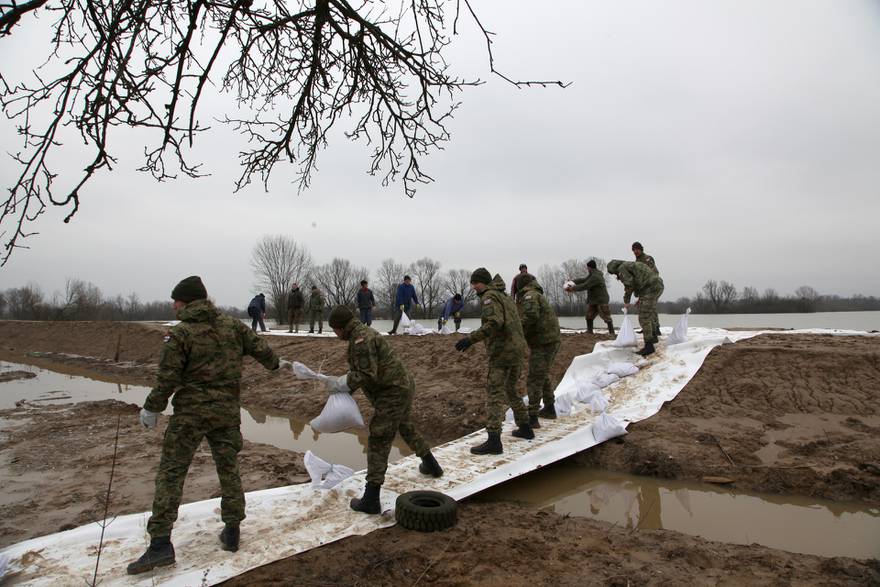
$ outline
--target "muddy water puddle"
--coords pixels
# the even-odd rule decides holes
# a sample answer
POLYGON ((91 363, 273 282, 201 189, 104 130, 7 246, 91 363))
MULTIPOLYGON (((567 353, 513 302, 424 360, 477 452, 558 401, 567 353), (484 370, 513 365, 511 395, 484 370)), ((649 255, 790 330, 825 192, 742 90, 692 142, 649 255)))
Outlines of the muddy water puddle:
POLYGON ((522 501, 538 508, 549 508, 559 514, 597 519, 631 529, 667 529, 712 540, 737 544, 759 544, 788 551, 825 556, 846 556, 860 558, 880 558, 880 508, 858 503, 835 502, 798 496, 760 494, 737 491, 705 484, 619 474, 562 463, 542 469, 495 487, 481 494, 481 499, 522 501))
MULTIPOLYGON (((13 409, 18 401, 25 400, 33 405, 70 403, 111 399, 141 406, 150 390, 148 387, 95 380, 85 376, 66 374, 24 364, 0 361, 0 375, 19 371, 36 375, 35 377, 20 378, 0 383, 0 409, 13 409)), ((367 431, 363 431, 332 434, 321 434, 315 431, 304 421, 254 410, 242 408, 241 412, 242 434, 247 441, 268 444, 282 449, 305 453, 308 449, 326 461, 351 467, 357 470, 366 468, 367 431)), ((398 438, 393 447, 389 460, 394 461, 411 454, 407 446, 398 438)), ((165 415, 172 414, 170 404, 165 415)))

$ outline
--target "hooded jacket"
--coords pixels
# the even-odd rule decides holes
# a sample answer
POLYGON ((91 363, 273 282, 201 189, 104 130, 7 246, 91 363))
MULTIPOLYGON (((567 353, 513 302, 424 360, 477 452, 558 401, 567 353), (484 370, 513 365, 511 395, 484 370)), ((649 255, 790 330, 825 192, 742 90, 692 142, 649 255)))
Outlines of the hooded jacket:
POLYGON ((469 339, 475 343, 485 340, 489 357, 490 366, 513 366, 522 364, 526 346, 522 328, 517 310, 512 300, 505 292, 505 283, 497 273, 485 291, 479 294, 481 307, 481 327, 469 335, 469 339))
POLYGON ((516 305, 520 318, 525 339, 530 348, 534 347, 560 343, 561 339, 559 323, 555 312, 543 293, 543 289, 535 281, 519 289, 516 298, 516 305))
POLYGON ((612 260, 607 266, 609 273, 615 273, 625 288, 624 303, 630 303, 633 294, 640 298, 644 296, 658 296, 663 289, 663 280, 647 264, 617 260, 612 260))

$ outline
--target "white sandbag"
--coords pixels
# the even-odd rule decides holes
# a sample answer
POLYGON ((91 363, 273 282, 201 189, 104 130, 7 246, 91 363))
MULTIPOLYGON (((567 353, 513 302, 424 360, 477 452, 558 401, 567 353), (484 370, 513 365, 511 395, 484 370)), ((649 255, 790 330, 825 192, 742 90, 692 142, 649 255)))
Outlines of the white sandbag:
POLYGON ((356 402, 349 393, 339 392, 330 394, 327 401, 320 415, 315 418, 310 422, 310 426, 319 433, 337 433, 355 427, 364 427, 364 422, 356 402))
POLYGON ((567 280, 564 284, 563 288, 565 289, 572 288, 576 285, 575 284, 573 280, 567 280))
POLYGON ((687 341, 688 320, 688 316, 691 312, 691 308, 687 308, 685 313, 681 317, 667 340, 667 345, 679 344, 687 341))
POLYGON ((639 369, 635 364, 626 362, 616 362, 611 364, 606 368, 606 372, 616 375, 621 378, 638 373, 639 369))
POLYGON ((295 361, 292 363, 294 375, 299 379, 315 379, 323 381, 329 377, 321 373, 317 373, 302 363, 295 361))
POLYGON ((455 331, 453 327, 450 326, 448 322, 444 324, 443 323, 442 329, 441 327, 440 333, 445 335, 454 334, 455 331))
POLYGON ((608 402, 604 395, 599 389, 596 394, 591 397, 589 403, 590 407, 593 412, 601 413, 606 411, 608 407, 608 402))
POLYGON ((627 310, 624 308, 623 312, 624 316, 622 323, 618 331, 617 339, 611 344, 616 347, 624 347, 637 346, 636 337, 627 310))
POLYGON ((612 373, 602 373, 595 376, 592 381, 593 384, 600 388, 603 388, 616 382, 621 378, 617 375, 612 373))
POLYGON ((419 323, 415 321, 411 321, 409 325, 404 329, 404 333, 409 335, 420 336, 434 333, 433 331, 423 326, 419 323))
POLYGON ((600 388, 591 382, 578 382, 574 400, 584 403, 589 403, 594 394, 600 393, 600 388))
POLYGON ((555 410, 557 415, 564 416, 570 415, 572 411, 572 407, 573 398, 571 393, 563 393, 555 397, 555 410))
POLYGON ((409 326, 412 322, 412 321, 406 313, 407 312, 401 312, 401 318, 399 324, 401 327, 405 328, 409 326))
MULTIPOLYGON (((511 423, 515 423, 515 421, 512 408, 508 408, 505 414, 505 422, 511 423)), ((530 401, 529 400, 528 396, 524 396, 522 399, 524 404, 527 409, 530 401)))
POLYGON ((304 456, 304 464, 311 479, 311 486, 323 489, 330 489, 336 485, 354 474, 353 469, 343 465, 328 463, 308 450, 304 456))
POLYGON ((604 411, 593 423, 592 428, 593 436, 597 443, 603 442, 611 438, 626 434, 626 431, 622 424, 613 416, 604 411))

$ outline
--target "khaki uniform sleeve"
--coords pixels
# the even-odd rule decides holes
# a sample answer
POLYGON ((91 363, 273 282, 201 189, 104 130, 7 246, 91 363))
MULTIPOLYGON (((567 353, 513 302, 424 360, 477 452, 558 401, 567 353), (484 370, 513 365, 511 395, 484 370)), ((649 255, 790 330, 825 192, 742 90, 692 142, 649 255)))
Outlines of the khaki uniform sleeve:
POLYGON ((619 272, 620 281, 623 283, 625 289, 624 296, 624 303, 628 304, 631 301, 634 290, 634 279, 632 275, 629 271, 625 269, 621 269, 619 272))
POLYGON ((347 383, 352 392, 368 384, 374 382, 378 379, 379 363, 375 345, 372 341, 365 339, 355 339, 352 344, 351 349, 351 367, 348 373, 347 383))
POLYGON ((504 311, 501 302, 486 295, 481 301, 481 314, 482 326, 467 337, 474 343, 479 342, 493 336, 503 328, 504 324, 504 311))
POLYGON ((575 292, 584 291, 596 285, 598 280, 598 276, 594 273, 585 278, 581 278, 573 280, 575 285, 571 290, 575 292))
POLYGON ((176 332, 172 330, 161 351, 156 385, 149 394, 144 404, 146 410, 159 413, 165 411, 169 399, 183 384, 183 374, 187 355, 185 337, 182 332, 176 332))
POLYGON ((267 369, 274 370, 279 367, 279 359, 263 337, 258 336, 255 332, 240 322, 236 321, 236 327, 243 339, 243 350, 244 354, 251 356, 263 365, 267 369))

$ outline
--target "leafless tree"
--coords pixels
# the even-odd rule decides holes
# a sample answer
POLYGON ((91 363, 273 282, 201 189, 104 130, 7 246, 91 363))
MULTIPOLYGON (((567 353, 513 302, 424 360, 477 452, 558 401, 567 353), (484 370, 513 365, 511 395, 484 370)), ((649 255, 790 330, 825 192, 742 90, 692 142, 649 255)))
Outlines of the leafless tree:
POLYGON ((19 288, 13 288, 6 290, 7 312, 12 319, 27 320, 35 320, 43 318, 44 295, 41 289, 38 285, 32 283, 19 288))
POLYGON ((423 311, 426 317, 434 315, 434 309, 440 300, 442 293, 443 280, 440 272, 441 264, 439 261, 425 257, 414 262, 411 268, 412 273, 418 293, 419 300, 422 305, 423 311))
POLYGON ((406 266, 400 263, 395 262, 393 258, 388 258, 383 260, 377 272, 377 286, 375 287, 377 304, 381 306, 393 307, 395 299, 396 291, 397 286, 402 280, 407 270, 406 266))
POLYGON ((760 297, 758 291, 755 287, 747 286, 743 288, 741 293, 740 300, 743 304, 750 305, 754 304, 758 301, 760 297))
POLYGON ((476 299, 476 292, 470 287, 470 281, 471 271, 464 269, 451 269, 446 272, 442 287, 446 296, 451 296, 457 293, 461 294, 464 303, 467 304, 476 299))
POLYGON ((432 180, 421 168, 422 158, 450 138, 446 126, 457 106, 457 92, 480 81, 462 79, 451 73, 445 57, 461 8, 474 19, 486 39, 490 70, 516 85, 566 85, 559 82, 515 81, 494 70, 490 32, 484 28, 468 0, 455 0, 452 23, 447 9, 452 0, 380 0, 352 3, 348 0, 55 0, 0 0, 0 36, 10 37, 23 16, 44 5, 55 17, 46 65, 30 81, 18 82, 0 74, 0 102, 7 116, 18 121, 24 147, 13 156, 21 169, 12 182, 0 218, 11 226, 1 233, 6 247, 3 264, 28 233, 28 226, 51 204, 68 208, 66 223, 77 213, 84 186, 99 170, 110 170, 117 161, 114 151, 118 126, 144 131, 145 159, 142 169, 161 181, 179 174, 195 177, 205 174, 189 155, 195 136, 209 128, 199 114, 199 104, 218 95, 228 95, 225 121, 243 136, 242 172, 236 183, 237 191, 258 178, 266 188, 275 165, 282 160, 297 165, 299 189, 308 187, 319 153, 334 128, 346 121, 348 138, 365 142, 371 150, 369 173, 382 175, 384 184, 399 178, 408 197, 413 195, 417 185, 432 180), (59 191, 49 155, 72 135, 63 131, 71 126, 90 151, 82 174, 59 191))
POLYGON ((566 276, 561 267, 547 264, 545 264, 539 267, 536 277, 544 290, 544 294, 548 301, 555 307, 557 311, 561 310, 564 305, 569 303, 565 296, 563 289, 566 276))
POLYGON ((324 293, 326 302, 329 306, 342 305, 353 306, 356 292, 362 279, 369 279, 369 272, 366 268, 353 266, 349 260, 335 258, 329 263, 315 267, 312 273, 312 279, 324 293))
POLYGON ((100 289, 92 283, 75 278, 66 278, 65 289, 62 299, 54 304, 57 308, 56 317, 63 320, 93 320, 98 318, 103 301, 103 297, 100 289))
POLYGON ((311 256, 307 248, 292 238, 282 235, 265 235, 255 246, 252 253, 251 264, 256 277, 255 288, 267 292, 272 307, 279 325, 286 321, 286 302, 289 289, 292 283, 302 281, 311 268, 311 256))
POLYGON ((702 292, 708 304, 712 307, 713 311, 717 313, 729 311, 738 296, 736 287, 732 284, 723 280, 720 283, 710 278, 703 287, 702 292))
POLYGON ((794 293, 797 300, 800 311, 807 312, 814 312, 816 303, 820 296, 816 290, 810 286, 803 285, 797 288, 794 293))

